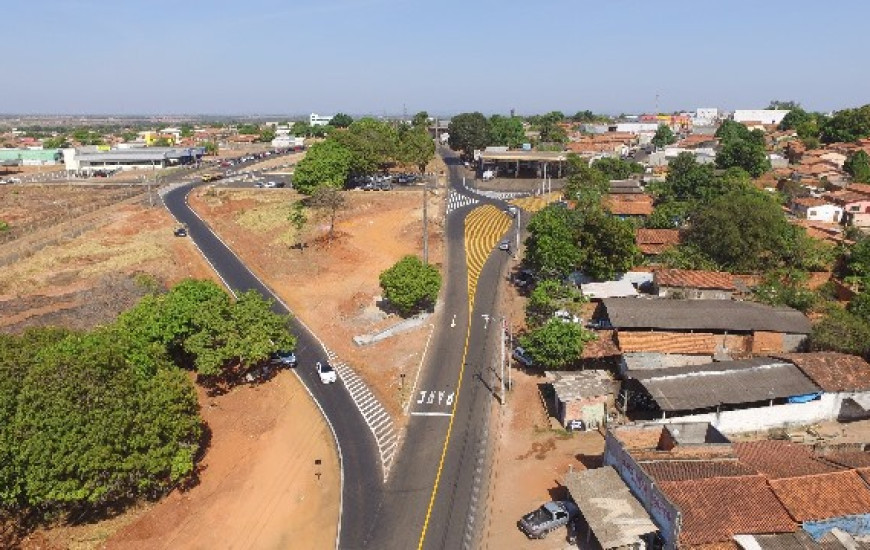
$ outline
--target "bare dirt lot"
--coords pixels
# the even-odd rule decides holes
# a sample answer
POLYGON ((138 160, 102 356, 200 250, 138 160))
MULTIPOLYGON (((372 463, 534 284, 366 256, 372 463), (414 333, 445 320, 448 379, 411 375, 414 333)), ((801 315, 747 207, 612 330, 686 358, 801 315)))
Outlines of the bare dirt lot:
MULTIPOLYGON (((302 198, 292 190, 202 189, 189 202, 217 231, 244 260, 339 357, 353 366, 372 388, 393 416, 397 419, 401 406, 399 389, 400 372, 413 377, 420 362, 423 345, 431 329, 428 324, 394 338, 363 347, 354 344, 352 336, 374 333, 401 321, 397 316, 385 313, 377 304, 380 297, 379 274, 405 255, 420 253, 422 236, 422 189, 406 189, 387 192, 348 192, 346 209, 338 214, 334 241, 327 240, 328 219, 315 217, 299 238, 310 245, 305 249, 291 248, 298 240, 288 220, 291 204, 302 198)), ((430 205, 429 259, 438 266, 442 260, 443 207, 441 195, 432 197, 430 205)))

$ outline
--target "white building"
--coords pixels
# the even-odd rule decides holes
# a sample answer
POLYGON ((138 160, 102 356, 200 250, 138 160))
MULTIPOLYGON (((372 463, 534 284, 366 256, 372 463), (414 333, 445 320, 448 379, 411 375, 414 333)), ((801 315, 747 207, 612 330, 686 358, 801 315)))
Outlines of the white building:
POLYGON ((311 113, 309 120, 310 126, 326 126, 332 121, 333 115, 328 116, 320 115, 315 113, 311 113))
POLYGON ((276 149, 299 148, 304 147, 304 137, 298 137, 287 134, 279 134, 271 142, 271 146, 276 149))
POLYGON ((93 147, 76 149, 72 148, 63 149, 63 160, 67 171, 77 173, 92 173, 97 171, 136 170, 146 169, 155 170, 172 166, 192 164, 200 160, 204 153, 204 148, 149 147, 102 150, 93 147))
POLYGON ((615 132, 626 132, 636 134, 647 132, 655 133, 658 129, 659 123, 629 122, 620 122, 615 125, 615 132))
POLYGON ((716 123, 719 119, 719 112, 718 108, 698 108, 692 116, 693 120, 693 125, 702 126, 710 126, 716 123))
POLYGON ((758 122, 764 125, 778 125, 790 110, 784 110, 755 109, 756 110, 736 110, 733 115, 733 120, 737 122, 758 122))
POLYGON ((839 223, 842 218, 844 210, 841 206, 829 203, 821 198, 811 197, 800 197, 792 201, 791 209, 797 217, 813 221, 817 221, 833 223, 839 223))

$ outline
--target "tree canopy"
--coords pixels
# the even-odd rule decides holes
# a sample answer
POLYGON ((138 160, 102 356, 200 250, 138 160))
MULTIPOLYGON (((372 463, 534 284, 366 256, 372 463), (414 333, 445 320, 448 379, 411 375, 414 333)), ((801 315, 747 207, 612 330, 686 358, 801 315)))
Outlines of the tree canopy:
POLYGON ((519 342, 536 364, 546 369, 565 369, 577 362, 587 342, 595 339, 596 335, 590 331, 585 330, 579 323, 567 322, 551 317, 547 322, 520 337, 519 342))
POLYGON ((502 146, 507 146, 511 148, 518 148, 526 141, 524 128, 522 122, 519 118, 511 117, 506 117, 499 115, 493 115, 489 120, 490 137, 487 145, 502 146))
POLYGON ((336 132, 330 137, 343 146, 351 153, 351 170, 355 173, 372 173, 381 169, 397 158, 399 143, 396 128, 387 122, 369 118, 363 118, 353 122, 346 130, 336 132))
POLYGON ((658 148, 662 148, 666 146, 674 143, 677 139, 669 125, 661 124, 658 127, 656 132, 651 141, 654 146, 658 148))
POLYGON ((425 127, 411 127, 399 132, 398 158, 405 164, 412 164, 422 173, 424 173, 427 165, 435 157, 435 145, 433 140, 425 127))
POLYGON ((466 157, 470 157, 475 149, 482 149, 489 145, 490 134, 489 127, 489 121, 484 115, 478 112, 471 113, 462 113, 452 118, 448 126, 448 132, 449 134, 448 143, 451 149, 455 151, 462 151, 466 157))
POLYGON ((352 153, 343 145, 332 139, 327 140, 313 145, 309 148, 304 158, 298 163, 293 176, 293 185, 299 192, 309 195, 320 185, 326 185, 337 188, 342 188, 345 184, 351 169, 352 161, 352 153))
POLYGON ((616 157, 605 157, 593 161, 591 166, 603 173, 608 180, 617 180, 626 179, 636 174, 644 174, 644 168, 642 164, 632 161, 626 160, 616 157))
POLYGON ((347 128, 354 122, 352 117, 344 113, 339 112, 334 115, 330 121, 328 125, 338 128, 347 128))
POLYGON ((420 111, 413 116, 411 123, 413 127, 427 129, 429 122, 429 114, 425 111, 420 111))
POLYGON ((858 108, 846 109, 836 112, 833 116, 822 121, 820 125, 820 138, 823 143, 844 142, 852 142, 870 136, 870 103, 858 108))
POLYGON ((853 182, 870 183, 870 156, 864 150, 858 150, 849 156, 843 164, 843 170, 852 177, 853 182))
POLYGON ((716 157, 716 166, 721 169, 736 167, 741 168, 754 177, 758 177, 771 168, 770 162, 767 157, 764 140, 764 134, 759 130, 750 130, 742 124, 731 120, 725 120, 716 131, 716 137, 720 139, 721 148, 716 157))
POLYGON ((384 297, 403 315, 410 315, 424 309, 434 306, 441 286, 441 275, 435 266, 425 264, 416 256, 409 255, 404 257, 391 267, 380 274, 380 285, 384 293, 384 297))

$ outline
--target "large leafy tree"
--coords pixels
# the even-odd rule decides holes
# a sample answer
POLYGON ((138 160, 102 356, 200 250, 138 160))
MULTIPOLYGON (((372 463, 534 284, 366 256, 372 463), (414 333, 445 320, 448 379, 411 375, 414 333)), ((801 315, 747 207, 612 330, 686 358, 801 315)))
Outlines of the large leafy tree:
POLYGON ((490 133, 488 119, 482 114, 478 112, 471 113, 462 113, 452 118, 448 126, 448 130, 449 136, 448 143, 451 149, 455 151, 462 151, 466 157, 470 157, 475 149, 482 149, 489 145, 490 133))
POLYGON ((582 224, 578 235, 580 247, 583 252, 584 258, 580 268, 587 275, 598 280, 610 280, 618 273, 625 272, 631 269, 641 257, 636 244, 634 226, 631 221, 619 219, 600 209, 596 211, 589 211, 584 215, 582 224))
POLYGON ((574 210, 554 206, 550 206, 535 214, 527 226, 530 235, 526 242, 526 253, 525 260, 545 277, 551 278, 562 279, 575 270, 584 258, 577 239, 576 232, 580 224, 579 214, 574 210))
POLYGON ((299 192, 309 195, 319 186, 326 185, 336 188, 340 188, 344 186, 347 180, 351 167, 353 155, 346 147, 334 140, 328 138, 327 140, 313 145, 307 152, 305 156, 297 165, 293 177, 293 185, 299 192))
POLYGON ((654 146, 658 148, 662 148, 666 146, 674 143, 677 139, 670 127, 664 124, 660 124, 658 127, 656 132, 651 141, 654 146))
POLYGON ((786 114, 778 126, 778 129, 783 131, 797 129, 800 125, 814 119, 813 115, 800 107, 796 107, 786 114))
POLYGON ((145 378, 126 363, 123 345, 112 331, 97 331, 89 334, 71 335, 43 349, 20 381, 14 424, 18 440, 15 452, 18 480, 25 505, 53 511, 99 509, 107 504, 141 496, 161 494, 192 472, 201 432, 196 397, 189 379, 179 370, 163 369, 145 378))
POLYGON ((595 339, 595 334, 586 330, 578 323, 565 322, 559 319, 551 318, 545 323, 520 337, 520 343, 536 364, 546 369, 563 369, 568 368, 577 362, 587 342, 595 339))
POLYGON ((519 147, 526 141, 525 134, 521 119, 514 117, 507 117, 499 115, 494 115, 489 119, 490 134, 489 145, 502 146, 507 146, 513 148, 519 147))
POLYGON ((539 127, 540 137, 540 141, 544 143, 557 143, 562 144, 568 142, 568 136, 564 128, 555 122, 550 121, 546 121, 539 127))
POLYGON ((356 173, 371 173, 381 169, 396 159, 399 145, 397 130, 387 122, 369 118, 363 118, 354 122, 344 131, 335 132, 332 137, 346 148, 351 154, 351 169, 356 173))
POLYGON ((837 112, 831 117, 822 121, 820 132, 821 141, 825 143, 842 142, 851 142, 866 137, 870 136, 870 103, 859 108, 849 109, 845 109, 837 112))
POLYGON ((413 116, 411 123, 413 127, 426 129, 429 123, 429 114, 425 111, 420 111, 413 116))
POLYGON ((622 159, 617 157, 605 157, 594 161, 591 166, 604 174, 607 179, 614 180, 626 179, 634 175, 644 173, 644 167, 639 163, 622 159))
POLYGON ((353 122, 353 118, 348 115, 344 113, 339 112, 334 115, 330 121, 328 125, 338 128, 346 128, 350 126, 353 122))
POLYGON ((421 173, 424 173, 427 165, 434 158, 435 152, 435 144, 425 127, 413 127, 401 131, 399 135, 398 157, 403 163, 415 165, 421 173))
POLYGON ((809 341, 809 348, 813 351, 835 351, 862 356, 870 360, 870 322, 859 315, 848 311, 836 305, 831 305, 828 309, 826 316, 813 326, 809 341))
POLYGON ((668 174, 664 183, 652 189, 661 201, 680 201, 705 200, 719 193, 718 186, 713 169, 710 165, 700 164, 690 152, 682 152, 668 165, 668 174))
POLYGON ((785 218, 778 203, 772 198, 760 192, 733 192, 722 196, 697 209, 691 216, 692 221, 685 240, 700 249, 719 265, 737 272, 763 270, 779 266, 785 251, 791 248, 794 240, 794 228, 785 218))
POLYGON ((852 176, 853 182, 870 183, 870 156, 864 150, 859 150, 849 156, 844 163, 843 168, 845 172, 852 176))
POLYGON ((404 257, 391 267, 380 274, 379 281, 385 297, 402 315, 409 315, 426 308, 432 307, 435 303, 441 286, 441 276, 436 267, 425 264, 418 257, 409 255, 404 257))
POLYGON ((538 327, 550 319, 557 310, 566 309, 571 313, 579 316, 579 307, 587 301, 575 285, 552 279, 546 279, 537 284, 531 293, 526 308, 526 324, 531 327, 538 327))
POLYGON ((759 177, 771 168, 771 165, 766 152, 763 146, 749 140, 738 139, 726 142, 716 156, 716 167, 723 169, 737 167, 741 168, 754 177, 759 177))

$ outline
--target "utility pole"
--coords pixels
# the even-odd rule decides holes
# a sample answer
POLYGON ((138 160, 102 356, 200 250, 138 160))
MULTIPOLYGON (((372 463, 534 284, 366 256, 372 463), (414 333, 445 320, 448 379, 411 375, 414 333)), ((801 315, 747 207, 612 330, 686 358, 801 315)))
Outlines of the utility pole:
POLYGON ((521 208, 517 207, 516 239, 516 246, 514 252, 514 260, 518 260, 518 254, 520 246, 521 221, 521 208))
MULTIPOLYGON (((428 265, 428 227, 427 204, 428 203, 427 196, 428 180, 427 182, 424 176, 423 195, 423 261, 424 265, 428 265)), ((437 172, 435 176, 437 183, 437 172)))
POLYGON ((501 389, 501 405, 504 406, 506 402, 505 381, 504 375, 505 373, 505 327, 506 323, 503 315, 502 320, 502 330, 500 334, 501 366, 501 373, 500 377, 501 389))
MULTIPOLYGON (((511 325, 509 322, 507 325, 508 347, 509 350, 513 350, 513 345, 511 329, 511 325)), ((511 373, 511 365, 509 361, 507 366, 508 372, 508 382, 507 387, 509 391, 512 386, 511 373)))

